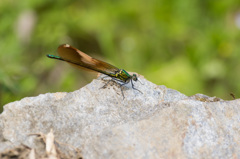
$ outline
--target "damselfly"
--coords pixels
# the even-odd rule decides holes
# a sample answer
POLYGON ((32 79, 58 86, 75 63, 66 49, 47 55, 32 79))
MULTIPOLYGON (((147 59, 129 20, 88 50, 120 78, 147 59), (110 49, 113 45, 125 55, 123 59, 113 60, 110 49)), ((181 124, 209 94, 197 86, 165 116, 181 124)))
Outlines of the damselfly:
POLYGON ((98 72, 106 75, 112 78, 112 79, 121 83, 120 86, 123 97, 124 99, 124 95, 122 90, 122 86, 130 82, 131 82, 132 86, 132 88, 138 91, 142 93, 141 91, 135 88, 134 88, 133 81, 137 81, 138 79, 136 75, 136 74, 131 75, 126 71, 124 69, 120 69, 112 65, 97 59, 93 58, 77 49, 67 44, 63 44, 58 47, 58 52, 60 56, 50 55, 48 53, 47 57, 67 62, 73 66, 82 69, 86 69, 98 72))

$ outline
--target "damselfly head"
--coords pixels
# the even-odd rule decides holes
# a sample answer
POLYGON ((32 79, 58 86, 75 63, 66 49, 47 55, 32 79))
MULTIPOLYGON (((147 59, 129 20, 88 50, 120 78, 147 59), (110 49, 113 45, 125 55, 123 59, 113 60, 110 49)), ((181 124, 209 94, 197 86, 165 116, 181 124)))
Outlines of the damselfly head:
POLYGON ((133 80, 136 81, 139 79, 137 77, 136 74, 133 74, 132 77, 133 80))

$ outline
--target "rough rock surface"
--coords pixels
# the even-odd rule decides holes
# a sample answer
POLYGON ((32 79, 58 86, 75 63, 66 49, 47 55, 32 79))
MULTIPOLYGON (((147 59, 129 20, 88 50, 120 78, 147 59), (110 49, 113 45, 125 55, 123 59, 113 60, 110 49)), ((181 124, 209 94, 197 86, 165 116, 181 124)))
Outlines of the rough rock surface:
POLYGON ((134 86, 142 92, 132 89, 130 85, 124 86, 123 91, 125 98, 123 99, 119 85, 111 81, 105 88, 99 89, 105 84, 107 79, 96 79, 84 87, 76 91, 68 93, 49 93, 40 95, 36 97, 27 97, 22 100, 10 103, 4 106, 4 110, 0 117, 0 152, 5 152, 22 145, 35 150, 37 154, 44 150, 44 145, 40 144, 38 136, 33 134, 48 134, 52 128, 55 138, 55 142, 58 150, 66 154, 65 158, 71 156, 77 156, 76 149, 80 150, 83 158, 91 159, 98 158, 183 158, 240 158, 240 100, 224 101, 220 99, 199 94, 189 97, 175 90, 169 89, 164 86, 158 86, 140 77, 141 82, 134 82, 134 86))

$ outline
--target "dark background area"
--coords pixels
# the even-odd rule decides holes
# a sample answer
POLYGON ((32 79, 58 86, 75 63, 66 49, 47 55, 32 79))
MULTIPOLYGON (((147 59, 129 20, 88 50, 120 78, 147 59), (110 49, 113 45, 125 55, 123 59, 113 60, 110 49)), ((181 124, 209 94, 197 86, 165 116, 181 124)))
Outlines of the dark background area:
POLYGON ((39 0, 24 0, 20 1, 12 0, 0 0, 0 107, 8 103, 26 97, 51 92, 67 92, 77 90, 91 81, 95 76, 88 72, 76 70, 64 62, 49 59, 44 55, 49 54, 57 55, 56 49, 60 44, 67 43, 96 58, 101 59, 120 68, 138 73, 154 83, 175 89, 187 95, 201 93, 211 96, 216 96, 227 100, 231 99, 230 92, 234 93, 236 97, 240 97, 240 2, 236 0, 219 1, 213 0, 209 1, 203 0, 151 0, 147 1, 123 0, 119 1, 115 0, 90 1, 86 0, 63 0, 59 1, 39 0))

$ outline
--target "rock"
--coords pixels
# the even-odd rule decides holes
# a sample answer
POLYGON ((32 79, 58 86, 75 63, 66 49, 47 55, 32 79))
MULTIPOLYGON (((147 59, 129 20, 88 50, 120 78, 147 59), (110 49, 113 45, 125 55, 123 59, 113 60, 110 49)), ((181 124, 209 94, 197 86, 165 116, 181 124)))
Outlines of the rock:
POLYGON ((100 88, 108 82, 100 77, 84 87, 76 91, 68 93, 48 93, 34 97, 27 97, 19 101, 13 102, 4 106, 4 110, 0 117, 0 152, 5 152, 9 149, 13 149, 19 145, 23 145, 36 151, 36 155, 44 151, 45 146, 42 141, 44 134, 48 134, 52 128, 55 139, 54 142, 58 150, 65 154, 65 158, 106 158, 240 158, 240 110, 240 100, 227 101, 217 98, 199 94, 189 97, 175 90, 153 84, 140 76, 141 82, 134 82, 134 87, 140 91, 132 89, 131 84, 123 86, 124 100, 119 85, 111 81, 105 88, 100 88), (77 150, 81 150, 81 155, 77 154, 77 150), (42 139, 39 139, 38 134, 42 134, 42 139))

